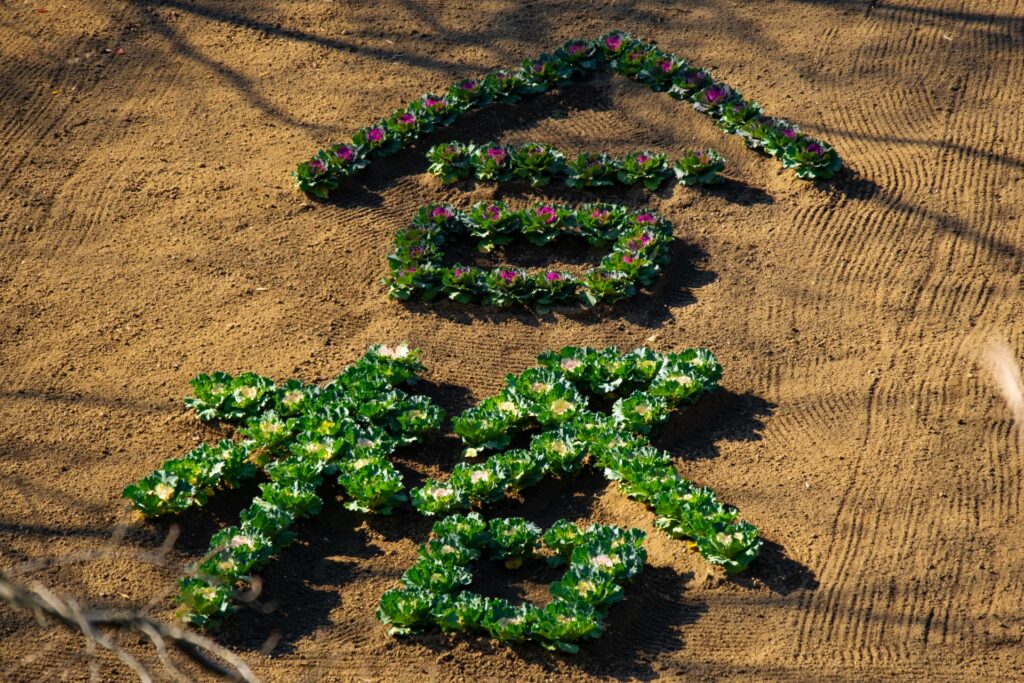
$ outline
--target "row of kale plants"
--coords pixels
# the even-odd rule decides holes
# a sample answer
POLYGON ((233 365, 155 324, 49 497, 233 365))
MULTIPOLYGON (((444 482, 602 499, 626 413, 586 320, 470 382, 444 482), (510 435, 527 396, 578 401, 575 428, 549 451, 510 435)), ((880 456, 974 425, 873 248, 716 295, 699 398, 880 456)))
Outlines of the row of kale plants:
POLYGON ((327 476, 335 476, 345 495, 347 509, 388 514, 394 505, 406 499, 402 475, 387 458, 396 448, 416 442, 423 434, 440 429, 444 412, 424 396, 407 394, 397 387, 415 382, 422 368, 417 352, 403 345, 395 348, 377 345, 326 386, 308 385, 292 380, 278 386, 267 378, 248 373, 235 377, 222 373, 198 376, 191 382, 196 395, 185 402, 201 420, 234 426, 239 440, 224 440, 215 446, 204 444, 124 489, 123 495, 147 517, 176 513, 205 503, 217 490, 235 487, 262 471, 268 480, 260 486, 261 494, 241 515, 241 525, 228 527, 211 537, 209 554, 200 562, 194 576, 182 577, 178 599, 184 617, 199 627, 212 624, 236 609, 235 600, 250 587, 252 576, 295 538, 291 528, 296 520, 318 514, 324 502, 316 492, 327 476))
POLYGON ((479 463, 459 463, 446 481, 429 480, 411 493, 413 505, 425 515, 445 514, 495 502, 510 494, 532 487, 545 477, 573 477, 587 464, 602 469, 624 494, 651 507, 657 515, 656 526, 673 537, 692 539, 703 558, 732 574, 743 571, 758 554, 762 544, 757 528, 740 518, 736 508, 719 503, 714 492, 680 477, 668 452, 652 447, 648 438, 654 429, 668 419, 672 410, 715 388, 723 370, 711 353, 704 349, 690 349, 677 353, 662 354, 643 347, 622 355, 615 348, 568 347, 539 356, 540 365, 508 377, 505 389, 453 419, 454 432, 468 445, 464 455, 474 459, 489 450, 501 451, 479 463), (527 448, 506 449, 517 435, 535 432, 527 448), (610 414, 589 408, 591 401, 613 401, 610 414))
POLYGON ((534 187, 545 187, 554 179, 561 179, 566 186, 576 188, 601 187, 619 185, 630 187, 640 185, 651 191, 657 190, 673 174, 683 185, 713 184, 722 182, 721 172, 725 167, 725 159, 714 149, 690 149, 671 166, 666 155, 649 151, 637 151, 620 158, 605 153, 585 152, 570 160, 564 153, 549 145, 538 143, 528 143, 518 146, 489 143, 478 145, 454 141, 432 147, 427 154, 430 165, 428 171, 447 184, 471 178, 482 181, 499 182, 522 180, 534 187))
POLYGON ((800 128, 784 120, 765 115, 759 103, 744 99, 740 92, 717 80, 706 70, 618 30, 590 41, 572 40, 552 53, 525 60, 519 68, 495 70, 479 78, 463 80, 450 86, 443 95, 426 94, 370 126, 358 130, 349 141, 318 151, 310 160, 300 163, 293 175, 299 190, 324 199, 346 178, 367 167, 374 159, 391 155, 436 129, 449 126, 469 111, 495 103, 509 103, 590 77, 606 67, 678 100, 691 103, 695 109, 711 118, 722 131, 739 135, 749 147, 779 159, 785 167, 794 169, 798 177, 812 179, 832 177, 843 165, 833 146, 804 134, 800 128))
POLYGON ((672 224, 652 211, 633 211, 615 204, 586 204, 575 207, 543 203, 517 211, 500 202, 481 202, 464 212, 446 204, 421 206, 410 227, 397 231, 394 252, 387 257, 392 272, 384 281, 391 297, 402 300, 414 298, 430 301, 440 295, 461 303, 479 303, 500 308, 520 303, 545 314, 552 306, 593 305, 618 301, 635 295, 639 287, 652 285, 668 260, 668 247, 672 238, 672 224), (557 238, 570 235, 581 236, 593 247, 611 249, 598 265, 579 277, 567 272, 546 271, 533 274, 511 267, 488 269, 457 264, 445 267, 443 246, 452 236, 467 234, 479 240, 478 249, 486 253, 520 235, 536 245, 544 245, 557 238))
POLYGON ((579 641, 601 636, 608 607, 623 598, 623 585, 641 572, 646 561, 642 530, 596 525, 583 529, 562 519, 545 531, 522 518, 497 518, 486 522, 476 513, 449 516, 433 525, 433 537, 418 548, 419 559, 401 576, 402 587, 383 594, 376 617, 389 626, 391 635, 405 635, 435 626, 446 632, 485 633, 502 642, 534 641, 549 649, 576 653, 579 641), (542 545, 550 566, 567 566, 563 577, 548 587, 553 600, 544 607, 529 603, 514 605, 505 599, 489 597, 464 589, 473 581, 472 565, 483 559, 503 561, 508 568, 517 568, 530 559, 540 557, 542 545))

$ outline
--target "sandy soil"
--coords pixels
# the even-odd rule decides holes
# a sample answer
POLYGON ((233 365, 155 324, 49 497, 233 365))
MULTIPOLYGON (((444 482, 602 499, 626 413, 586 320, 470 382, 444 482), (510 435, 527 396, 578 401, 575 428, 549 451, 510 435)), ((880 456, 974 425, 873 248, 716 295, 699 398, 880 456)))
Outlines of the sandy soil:
MULTIPOLYGON (((712 487, 762 529, 768 546, 749 576, 726 581, 681 544, 652 533, 649 567, 610 616, 608 633, 574 658, 433 635, 410 641, 390 640, 372 615, 378 598, 412 559, 430 524, 410 510, 371 523, 332 505, 264 575, 269 614, 245 612, 221 636, 267 680, 640 678, 742 680, 1009 679, 1024 675, 1024 548, 1021 544, 1021 439, 979 358, 988 339, 1004 339, 1024 357, 1021 262, 1024 186, 1024 10, 1020 0, 589 2, 476 1, 280 2, 37 0, 0 6, 0 567, 62 556, 66 561, 22 575, 96 606, 132 606, 170 618, 176 578, 220 525, 232 522, 252 491, 241 491, 180 520, 178 541, 160 562, 139 553, 159 548, 171 525, 134 522, 118 495, 123 486, 211 434, 180 407, 192 375, 216 369, 325 381, 374 341, 407 340, 423 349, 432 395, 455 411, 490 393, 543 350, 566 344, 713 348, 726 368, 723 391, 676 419, 661 438, 686 476, 712 487), (379 284, 393 232, 423 203, 443 199, 463 205, 500 192, 491 186, 443 188, 425 174, 424 145, 381 164, 332 204, 312 205, 290 189, 287 173, 307 154, 428 90, 614 27, 630 30, 715 71, 742 92, 837 145, 854 173, 818 187, 797 180, 671 99, 614 78, 471 117, 459 137, 552 141, 572 151, 714 146, 728 156, 731 182, 719 189, 610 194, 617 200, 659 209, 677 223, 673 268, 656 292, 608 310, 536 318, 521 312, 487 314, 456 306, 404 306, 389 300, 379 284), (130 523, 120 546, 107 544, 117 523, 130 523)), ((82 642, 0 609, 0 679, 18 681, 88 677, 82 642)), ((574 486, 545 488, 496 510, 546 522, 562 516, 651 528, 651 516, 593 476, 574 486)), ((451 437, 401 457, 413 480, 449 470, 459 454, 451 437)), ((538 596, 543 577, 525 575, 498 591, 538 596)), ((103 658, 104 679, 132 678, 103 658)), ((588 195, 555 191, 547 196, 578 201, 588 195)), ((511 202, 537 195, 504 188, 511 202)))

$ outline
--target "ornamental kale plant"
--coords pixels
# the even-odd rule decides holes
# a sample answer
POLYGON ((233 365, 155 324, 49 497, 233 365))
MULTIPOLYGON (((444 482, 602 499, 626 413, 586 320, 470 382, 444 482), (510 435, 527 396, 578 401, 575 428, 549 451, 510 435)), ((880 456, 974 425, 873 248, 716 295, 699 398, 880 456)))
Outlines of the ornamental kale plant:
MULTIPOLYGON (((513 146, 500 146, 494 143, 479 145, 451 142, 432 147, 426 156, 432 162, 428 170, 445 184, 472 177, 482 181, 502 182, 513 179, 520 179, 535 187, 542 187, 559 178, 569 187, 600 187, 618 184, 627 187, 642 185, 649 190, 656 190, 672 173, 665 155, 647 151, 634 152, 620 158, 601 153, 583 153, 568 161, 563 153, 547 145, 528 143, 517 148, 513 146)), ((682 159, 690 158, 706 150, 689 150, 682 159)), ((713 153, 724 170, 724 159, 711 149, 705 151, 713 153)))
POLYGON ((505 181, 512 178, 512 171, 511 156, 508 148, 493 144, 486 144, 476 147, 471 145, 466 148, 469 155, 471 170, 470 175, 474 175, 478 180, 489 181, 505 181))
POLYGON ((438 145, 433 147, 428 151, 427 156, 431 164, 428 170, 432 174, 440 178, 443 184, 450 184, 469 177, 474 173, 470 158, 470 150, 464 146, 457 143, 450 143, 445 145, 438 145))
POLYGON ((574 219, 574 213, 564 206, 540 204, 519 213, 520 231, 527 240, 537 246, 544 246, 554 239, 563 234, 574 219))
POLYGON ((437 625, 443 631, 486 634, 502 642, 535 642, 548 649, 577 653, 580 641, 601 636, 609 607, 623 598, 625 585, 641 572, 646 562, 645 535, 641 530, 597 525, 582 529, 562 519, 545 531, 523 518, 499 518, 485 522, 477 513, 450 516, 434 524, 432 538, 418 549, 419 560, 401 576, 402 587, 385 592, 380 601, 376 617, 389 628, 389 635, 407 636, 437 625), (472 566, 483 557, 504 562, 511 570, 538 556, 543 547, 550 565, 567 567, 562 579, 550 585, 552 601, 543 608, 530 603, 514 605, 503 599, 484 596, 464 589, 472 580, 472 566))
POLYGON ((761 117, 749 122, 737 130, 748 146, 761 151, 772 156, 783 158, 787 149, 804 139, 804 134, 800 128, 780 119, 772 119, 768 117, 761 117))
POLYGON ((672 238, 672 224, 651 211, 633 211, 613 204, 585 204, 577 207, 543 204, 515 211, 499 202, 480 202, 464 213, 448 205, 430 205, 420 208, 410 227, 396 233, 395 251, 387 257, 392 272, 383 280, 392 298, 403 300, 414 298, 429 301, 441 294, 456 302, 505 307, 520 303, 543 314, 555 306, 586 305, 614 302, 635 295, 640 287, 652 286, 668 261, 668 246, 672 238), (485 270, 464 266, 444 267, 442 246, 451 236, 467 232, 479 241, 479 249, 485 253, 521 235, 539 246, 566 235, 583 236, 592 246, 612 249, 597 266, 578 278, 569 273, 550 271, 532 274, 506 267, 485 270))
POLYGON ((528 181, 534 187, 543 187, 550 183, 551 179, 563 173, 564 161, 563 155, 551 146, 538 143, 528 143, 510 151, 512 176, 528 181))
MULTIPOLYGON (((763 115, 758 104, 746 101, 740 93, 726 84, 717 81, 705 70, 689 65, 684 59, 663 51, 654 44, 636 39, 624 32, 616 31, 588 41, 572 40, 553 53, 526 60, 517 68, 495 70, 479 78, 463 80, 451 86, 441 95, 427 94, 355 133, 351 141, 321 150, 308 160, 300 163, 292 175, 299 190, 316 197, 326 198, 347 178, 367 167, 373 160, 390 155, 438 128, 450 126, 466 113, 493 103, 509 103, 589 78, 602 69, 608 69, 693 106, 698 111, 708 116, 724 131, 742 134, 750 147, 776 157, 798 172, 798 177, 813 179, 830 177, 843 166, 833 147, 817 140, 809 140, 824 150, 820 154, 805 147, 764 145, 757 135, 747 136, 757 119, 775 120, 763 115), (826 157, 822 160, 805 158, 808 153, 826 157)), ((551 175, 551 168, 545 166, 543 171, 551 175)), ((543 178, 541 173, 531 180, 543 178)))
POLYGON ((444 412, 425 397, 405 394, 398 386, 413 383, 422 369, 418 352, 404 345, 392 348, 378 344, 326 386, 306 385, 293 379, 280 385, 251 373, 232 377, 224 373, 198 376, 191 382, 196 395, 185 401, 201 420, 234 426, 238 440, 225 439, 214 446, 204 444, 124 489, 123 495, 147 518, 176 513, 204 503, 219 490, 233 488, 262 471, 268 481, 260 485, 261 495, 240 515, 240 524, 220 530, 211 540, 210 551, 192 576, 181 579, 179 600, 184 618, 198 626, 209 626, 235 610, 234 597, 249 589, 253 575, 295 539, 292 528, 297 520, 318 514, 324 504, 317 491, 327 476, 336 476, 349 510, 387 515, 396 504, 406 500, 402 476, 387 457, 398 447, 418 442, 425 433, 439 429, 444 412))
POLYGON ((672 84, 667 93, 676 100, 690 101, 693 96, 708 87, 714 80, 710 73, 703 69, 684 65, 677 73, 676 77, 672 79, 672 84))
POLYGON ((724 181, 720 173, 725 168, 725 160, 713 149, 699 149, 691 151, 677 161, 673 168, 674 173, 679 181, 685 185, 710 184, 716 184, 724 181))
POLYGON ((838 155, 832 147, 826 143, 806 138, 802 138, 785 149, 783 156, 783 165, 788 168, 793 168, 798 177, 815 179, 820 178, 831 178, 842 166, 842 162, 838 155))
POLYGON ((746 122, 763 116, 761 105, 756 102, 746 102, 742 100, 737 100, 723 105, 720 109, 717 125, 725 132, 735 134, 746 122))
POLYGON ((716 82, 709 85, 699 91, 691 97, 695 109, 700 112, 716 118, 720 119, 724 110, 734 104, 743 102, 741 95, 726 84, 716 82))
POLYGON ((669 172, 666 155, 647 151, 632 153, 626 156, 621 165, 621 169, 616 176, 625 185, 630 186, 638 184, 643 184, 645 188, 652 191, 657 189, 668 176, 669 172))
POLYGON ((570 187, 592 187, 611 186, 615 184, 618 172, 621 167, 621 162, 607 154, 584 152, 577 156, 575 160, 567 161, 565 169, 565 184, 570 187))
MULTIPOLYGON (((466 457, 477 458, 489 450, 498 452, 482 461, 458 465, 447 481, 429 480, 411 493, 414 506, 424 515, 443 515, 497 502, 509 492, 525 490, 545 477, 572 478, 586 465, 597 467, 627 496, 649 505, 657 515, 656 526, 675 538, 690 538, 703 557, 731 574, 743 571, 757 556, 762 545, 756 527, 740 520, 737 509, 719 503, 712 490, 698 487, 678 474, 669 453, 650 446, 649 438, 677 406, 693 402, 716 387, 723 371, 712 354, 703 348, 663 354, 642 347, 624 355, 613 348, 568 347, 539 356, 540 366, 507 377, 505 389, 453 419, 453 428, 467 446, 466 457), (527 449, 505 450, 516 435, 535 431, 527 449), (595 411, 597 402, 611 403, 610 414, 595 411)), ((558 550, 557 538, 548 545, 558 550)))

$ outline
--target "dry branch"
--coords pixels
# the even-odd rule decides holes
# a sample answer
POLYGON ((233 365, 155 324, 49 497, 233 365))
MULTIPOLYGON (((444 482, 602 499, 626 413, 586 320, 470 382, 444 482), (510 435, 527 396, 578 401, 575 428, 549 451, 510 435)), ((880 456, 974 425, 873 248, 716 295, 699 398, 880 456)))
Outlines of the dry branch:
POLYGON ((256 677, 240 657, 209 639, 174 626, 162 623, 133 610, 84 610, 73 600, 62 599, 40 585, 33 585, 33 592, 11 582, 5 573, 0 570, 0 599, 17 609, 30 610, 42 626, 48 617, 85 637, 91 648, 98 645, 114 654, 137 673, 140 679, 148 683, 153 680, 152 674, 143 663, 126 651, 101 629, 112 629, 144 635, 153 645, 167 673, 179 680, 186 681, 191 679, 174 664, 168 652, 170 646, 210 673, 235 681, 256 682, 256 677))

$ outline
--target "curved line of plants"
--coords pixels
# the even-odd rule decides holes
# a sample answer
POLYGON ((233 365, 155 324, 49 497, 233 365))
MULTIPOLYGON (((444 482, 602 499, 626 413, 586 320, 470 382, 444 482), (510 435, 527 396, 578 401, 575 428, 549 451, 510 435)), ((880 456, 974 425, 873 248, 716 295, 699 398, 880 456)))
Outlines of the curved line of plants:
POLYGON ((550 145, 529 142, 519 146, 488 143, 477 145, 454 141, 432 147, 427 154, 430 164, 428 171, 446 185, 472 177, 480 181, 499 182, 522 179, 534 187, 545 187, 554 179, 560 179, 568 187, 587 188, 619 185, 629 187, 642 185, 649 191, 657 190, 671 175, 684 185, 715 184, 724 181, 720 173, 725 167, 725 160, 718 152, 710 148, 689 150, 673 164, 669 164, 667 155, 646 150, 633 152, 623 157, 615 157, 605 153, 585 152, 572 159, 550 145))
POLYGON ((123 493, 147 518, 178 512, 205 503, 217 490, 236 487, 262 470, 269 481, 260 485, 261 494, 241 515, 241 525, 224 528, 211 538, 209 554, 199 564, 196 575, 180 579, 181 616, 196 626, 209 626, 235 610, 234 599, 250 587, 252 575, 295 539, 291 527, 296 520, 318 514, 324 502, 315 492, 326 477, 335 475, 347 498, 346 508, 363 512, 389 514, 394 505, 407 499, 401 474, 387 458, 397 447, 414 443, 425 433, 439 429, 445 413, 425 396, 405 394, 398 385, 414 383, 423 367, 418 361, 419 353, 403 345, 393 349, 378 344, 326 386, 305 385, 293 379, 278 387, 269 379, 249 373, 233 377, 223 373, 198 376, 191 382, 196 396, 185 401, 201 421, 235 425, 240 441, 224 440, 215 446, 202 445, 125 488, 123 493))
POLYGON ((543 477, 573 477, 587 464, 601 468, 626 496, 649 505, 657 515, 656 526, 675 538, 690 538, 705 559, 732 574, 743 571, 758 556, 762 543, 756 527, 739 519, 738 509, 719 503, 714 492, 680 477, 669 453, 650 446, 649 435, 680 404, 689 403, 716 387, 723 369, 707 349, 688 349, 679 353, 661 354, 643 347, 622 355, 613 347, 601 351, 586 347, 566 347, 559 351, 543 353, 538 359, 541 365, 507 377, 506 389, 452 419, 454 430, 468 447, 464 455, 474 459, 487 450, 503 451, 479 463, 459 463, 447 481, 430 480, 411 492, 412 504, 424 515, 446 514, 493 502, 537 484, 543 477), (514 437, 539 429, 527 448, 506 450, 514 437), (609 415, 589 408, 591 401, 614 401, 609 415))
POLYGON ((545 531, 523 518, 498 518, 486 522, 476 513, 449 516, 433 525, 432 538, 418 548, 419 559, 401 576, 403 587, 383 593, 376 617, 390 627, 390 635, 407 635, 434 626, 449 632, 483 632, 502 642, 534 641, 548 649, 576 653, 579 641, 601 636, 608 607, 623 598, 623 585, 641 572, 646 561, 643 531, 595 524, 583 530, 566 520, 560 520, 545 531), (504 599, 488 597, 463 589, 472 582, 472 565, 481 558, 502 561, 510 568, 519 568, 525 561, 539 556, 542 544, 550 566, 567 566, 563 577, 549 586, 552 601, 543 608, 530 603, 515 605, 504 599))
POLYGON ((842 168, 842 160, 830 144, 808 136, 787 121, 765 115, 759 103, 745 100, 738 91, 714 79, 707 70, 689 65, 686 61, 619 30, 589 41, 572 40, 552 53, 525 60, 519 68, 494 70, 480 78, 463 80, 450 86, 443 95, 426 94, 374 124, 357 131, 349 142, 337 144, 317 152, 312 158, 299 164, 293 176, 299 190, 324 199, 346 178, 366 168, 373 159, 392 155, 437 128, 450 126, 468 111, 494 103, 513 103, 526 96, 535 95, 584 79, 605 68, 633 79, 658 92, 666 92, 675 99, 691 103, 695 109, 711 118, 723 131, 741 136, 749 148, 778 158, 786 168, 792 168, 800 179, 828 179, 842 168))
POLYGON ((383 280, 392 298, 403 300, 414 298, 429 301, 440 295, 461 303, 477 303, 498 307, 522 304, 545 314, 554 306, 593 305, 618 301, 635 295, 639 286, 651 286, 668 260, 668 246, 672 238, 672 224, 649 210, 634 211, 616 204, 586 204, 574 207, 554 204, 540 204, 514 211, 501 202, 480 202, 465 213, 447 204, 421 206, 410 227, 396 232, 394 252, 387 257, 392 272, 383 280), (582 236, 594 247, 611 248, 598 265, 579 277, 560 271, 527 272, 507 267, 488 269, 461 265, 443 266, 443 245, 452 235, 468 234, 479 239, 479 250, 486 253, 520 235, 539 246, 566 235, 582 236))

